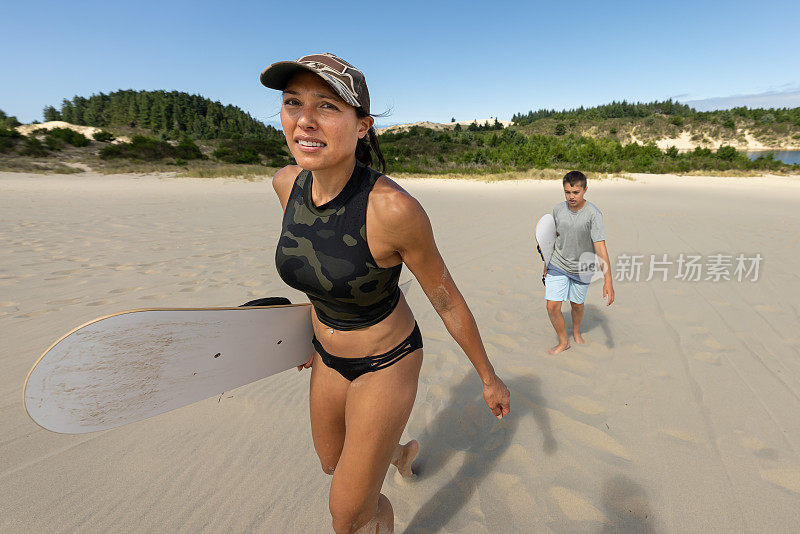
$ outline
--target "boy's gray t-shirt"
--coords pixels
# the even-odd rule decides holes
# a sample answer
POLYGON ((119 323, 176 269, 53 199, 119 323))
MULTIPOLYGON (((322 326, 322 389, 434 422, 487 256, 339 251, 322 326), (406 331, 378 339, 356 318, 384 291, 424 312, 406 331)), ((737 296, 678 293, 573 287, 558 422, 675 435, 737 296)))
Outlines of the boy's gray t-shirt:
POLYGON ((569 207, 565 200, 554 207, 552 214, 555 220, 557 234, 554 251, 549 263, 569 275, 579 276, 579 257, 585 252, 594 253, 594 242, 607 240, 601 211, 593 204, 587 201, 583 208, 574 213, 569 207))

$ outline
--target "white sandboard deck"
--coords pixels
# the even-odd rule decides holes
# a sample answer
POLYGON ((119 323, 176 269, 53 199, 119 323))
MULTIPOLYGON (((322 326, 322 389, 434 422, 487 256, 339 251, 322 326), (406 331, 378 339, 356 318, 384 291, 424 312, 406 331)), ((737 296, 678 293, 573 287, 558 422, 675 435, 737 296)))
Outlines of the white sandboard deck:
POLYGON ((30 417, 43 428, 61 433, 85 433, 109 429, 140 420, 190 404, 286 370, 306 362, 313 351, 309 304, 262 307, 216 308, 165 308, 128 311, 97 319, 77 328, 54 343, 39 359, 29 373, 24 388, 24 403, 30 417))

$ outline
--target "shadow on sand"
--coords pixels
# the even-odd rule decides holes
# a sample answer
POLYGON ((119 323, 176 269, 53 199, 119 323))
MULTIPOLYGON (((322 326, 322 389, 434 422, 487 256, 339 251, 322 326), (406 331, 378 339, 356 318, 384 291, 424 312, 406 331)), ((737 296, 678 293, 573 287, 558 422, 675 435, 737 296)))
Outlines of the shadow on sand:
POLYGON ((656 532, 654 526, 655 520, 652 509, 650 508, 644 488, 622 475, 617 475, 607 480, 604 484, 601 497, 603 510, 609 522, 597 532, 602 534, 621 533, 651 534, 656 532))
MULTIPOLYGON (((597 328, 601 328, 605 337, 605 342, 597 340, 610 349, 614 348, 615 344, 612 335, 608 322, 602 309, 594 305, 586 304, 583 319, 581 323, 581 334, 587 333, 597 328)), ((572 333, 572 324, 571 315, 568 308, 565 314, 566 328, 568 333, 572 333)))
POLYGON ((552 433, 549 415, 545 409, 546 403, 540 392, 540 379, 532 375, 513 378, 506 383, 511 393, 511 413, 500 422, 489 412, 483 400, 481 383, 476 375, 471 372, 451 389, 449 403, 427 427, 424 433, 417 437, 421 445, 420 456, 412 467, 419 478, 430 477, 443 468, 454 454, 462 451, 466 453, 464 461, 457 473, 425 503, 419 509, 406 528, 406 533, 439 531, 463 508, 473 495, 481 481, 491 472, 498 459, 510 445, 520 423, 526 415, 531 415, 543 436, 542 449, 548 455, 556 452, 557 444, 552 433))

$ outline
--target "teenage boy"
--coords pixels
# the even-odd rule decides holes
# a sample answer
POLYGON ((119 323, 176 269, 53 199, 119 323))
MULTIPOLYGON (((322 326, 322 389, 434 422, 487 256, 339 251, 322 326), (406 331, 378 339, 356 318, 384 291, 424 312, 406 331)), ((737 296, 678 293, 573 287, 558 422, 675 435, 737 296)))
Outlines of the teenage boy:
POLYGON ((600 258, 604 276, 603 298, 607 298, 607 305, 614 303, 614 292, 610 264, 605 242, 606 236, 601 211, 592 203, 583 198, 588 188, 586 176, 580 171, 571 171, 565 175, 562 182, 566 201, 555 206, 552 214, 556 223, 556 239, 554 251, 548 265, 544 267, 545 285, 545 297, 549 317, 558 337, 559 343, 547 351, 551 354, 558 354, 570 347, 561 306, 563 301, 570 300, 573 329, 573 337, 576 343, 583 344, 580 327, 584 311, 584 304, 592 272, 587 272, 585 262, 586 256, 580 256, 592 252, 600 258))

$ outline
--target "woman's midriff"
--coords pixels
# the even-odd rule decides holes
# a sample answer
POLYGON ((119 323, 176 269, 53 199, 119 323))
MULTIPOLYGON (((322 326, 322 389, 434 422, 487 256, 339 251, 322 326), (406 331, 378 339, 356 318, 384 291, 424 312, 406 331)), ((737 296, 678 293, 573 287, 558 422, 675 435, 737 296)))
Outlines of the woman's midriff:
POLYGON ((397 305, 388 317, 378 323, 361 329, 344 331, 334 329, 321 323, 312 308, 312 322, 315 335, 324 349, 333 355, 345 358, 354 358, 382 354, 392 349, 400 343, 410 334, 414 327, 414 316, 402 293, 397 305))

